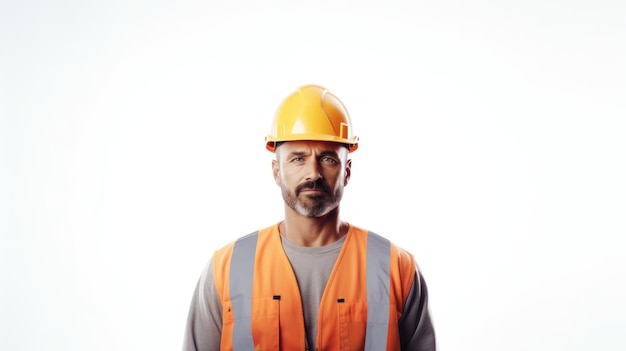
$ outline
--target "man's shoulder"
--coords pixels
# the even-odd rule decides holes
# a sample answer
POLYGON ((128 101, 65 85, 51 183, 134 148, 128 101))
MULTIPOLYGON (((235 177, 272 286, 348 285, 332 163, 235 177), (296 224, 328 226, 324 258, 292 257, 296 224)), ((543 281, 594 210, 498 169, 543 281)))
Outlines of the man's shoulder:
POLYGON ((379 232, 352 225, 352 227, 357 234, 358 235, 372 236, 376 238, 380 241, 389 243, 390 248, 396 252, 398 256, 405 258, 413 259, 412 253, 408 250, 401 246, 400 246, 391 239, 383 234, 380 234, 379 232))
POLYGON ((416 267, 415 259, 412 253, 398 245, 388 238, 374 231, 351 225, 351 230, 354 236, 361 238, 357 240, 365 244, 366 240, 368 244, 373 243, 378 248, 388 253, 393 267, 400 272, 405 272, 404 276, 413 277, 416 267))

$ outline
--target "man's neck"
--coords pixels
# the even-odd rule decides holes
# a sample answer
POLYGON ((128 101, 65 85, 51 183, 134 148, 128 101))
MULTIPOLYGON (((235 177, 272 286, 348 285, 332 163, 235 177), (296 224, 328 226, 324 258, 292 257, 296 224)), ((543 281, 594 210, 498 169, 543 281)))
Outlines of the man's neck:
POLYGON ((317 247, 328 245, 340 239, 348 232, 349 224, 340 221, 337 208, 326 215, 321 217, 309 217, 303 216, 287 207, 285 215, 285 220, 279 223, 279 230, 281 235, 292 243, 300 246, 317 247))

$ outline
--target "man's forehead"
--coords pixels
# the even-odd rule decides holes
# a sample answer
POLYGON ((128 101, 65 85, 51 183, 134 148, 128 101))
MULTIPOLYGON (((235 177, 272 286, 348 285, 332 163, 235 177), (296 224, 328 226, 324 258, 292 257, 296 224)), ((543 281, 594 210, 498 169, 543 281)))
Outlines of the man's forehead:
POLYGON ((340 153, 343 148, 347 149, 345 144, 333 142, 321 141, 311 141, 305 140, 303 141, 289 141, 281 142, 277 150, 282 149, 281 151, 294 152, 313 150, 324 152, 331 152, 340 153))

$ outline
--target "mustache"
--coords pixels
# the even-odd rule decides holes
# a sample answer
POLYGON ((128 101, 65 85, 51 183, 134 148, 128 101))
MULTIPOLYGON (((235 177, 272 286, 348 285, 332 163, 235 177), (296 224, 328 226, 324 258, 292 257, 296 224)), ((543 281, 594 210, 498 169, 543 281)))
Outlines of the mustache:
POLYGON ((315 181, 307 181, 297 186, 295 190, 296 194, 298 194, 304 189, 318 189, 324 191, 322 192, 330 193, 331 191, 330 187, 323 181, 323 180, 319 179, 315 181))

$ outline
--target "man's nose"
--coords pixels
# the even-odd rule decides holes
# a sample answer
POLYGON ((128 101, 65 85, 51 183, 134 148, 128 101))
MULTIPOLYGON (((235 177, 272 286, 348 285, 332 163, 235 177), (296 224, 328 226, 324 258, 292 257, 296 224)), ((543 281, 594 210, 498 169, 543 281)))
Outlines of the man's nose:
POLYGON ((323 178, 321 171, 321 168, 319 163, 316 159, 312 159, 307 163, 306 168, 306 180, 315 181, 319 179, 323 178))

